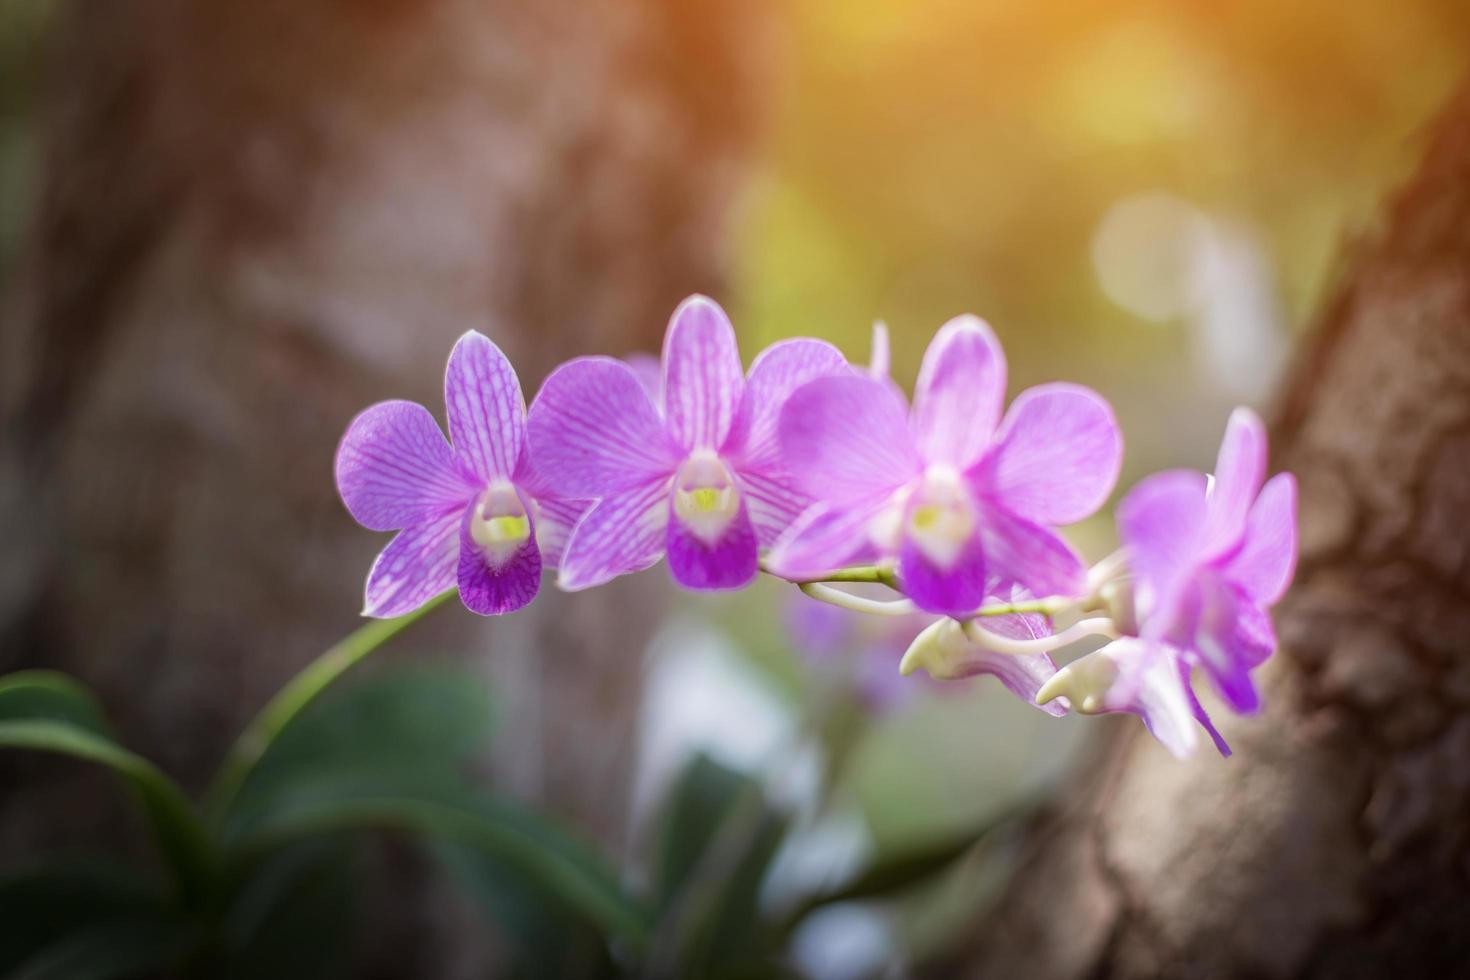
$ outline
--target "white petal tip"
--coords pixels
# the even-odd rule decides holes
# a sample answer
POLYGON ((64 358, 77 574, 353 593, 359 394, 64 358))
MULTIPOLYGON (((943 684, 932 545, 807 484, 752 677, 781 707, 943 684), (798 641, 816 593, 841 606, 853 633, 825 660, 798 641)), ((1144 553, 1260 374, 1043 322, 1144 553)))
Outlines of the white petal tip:
POLYGON ((1064 667, 1042 684, 1035 697, 1035 704, 1044 705, 1060 697, 1067 696, 1072 684, 1072 679, 1070 667, 1064 667))
POLYGON ((672 319, 677 320, 683 315, 697 309, 704 309, 724 316, 724 311, 717 302, 707 295, 696 293, 690 295, 680 302, 673 315, 672 319))

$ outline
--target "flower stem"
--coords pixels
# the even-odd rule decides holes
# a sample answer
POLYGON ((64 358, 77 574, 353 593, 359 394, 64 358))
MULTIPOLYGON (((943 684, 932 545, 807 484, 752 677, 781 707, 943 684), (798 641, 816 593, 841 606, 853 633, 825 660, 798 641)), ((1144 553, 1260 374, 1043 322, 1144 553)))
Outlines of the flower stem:
POLYGON ((859 612, 880 615, 907 615, 915 612, 916 608, 911 601, 904 599, 888 601, 876 600, 850 594, 818 582, 798 582, 798 588, 809 597, 843 608, 859 612))
POLYGON ((865 583, 886 585, 895 590, 899 590, 897 580, 891 568, 881 565, 863 565, 839 569, 809 578, 789 578, 772 571, 762 560, 760 568, 764 573, 799 586, 815 583, 865 583))
POLYGON ((1079 621, 1070 627, 1053 635, 1030 640, 1018 640, 1003 636, 986 629, 973 619, 962 622, 962 628, 969 639, 995 653, 1017 656, 1025 656, 1051 652, 1087 636, 1100 635, 1115 639, 1119 634, 1111 619, 1104 617, 1097 617, 1079 621))
POLYGON ((1022 614, 1037 614, 1049 617, 1054 616, 1073 604, 1077 600, 1064 596, 1051 596, 1045 598, 1015 602, 985 604, 970 615, 974 617, 991 617, 1022 614))
POLYGON ((206 793, 205 813, 210 827, 219 830, 237 794, 256 765, 283 730, 335 680, 370 654, 456 594, 456 590, 450 589, 411 612, 393 619, 372 620, 354 631, 320 655, 279 690, 236 739, 206 793))

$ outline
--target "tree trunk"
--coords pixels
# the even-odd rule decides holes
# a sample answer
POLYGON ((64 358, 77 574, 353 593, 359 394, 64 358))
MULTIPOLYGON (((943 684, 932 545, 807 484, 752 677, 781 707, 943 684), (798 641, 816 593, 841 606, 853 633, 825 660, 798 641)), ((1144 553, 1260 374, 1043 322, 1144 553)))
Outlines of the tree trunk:
POLYGON ((1470 963, 1470 264, 1470 94, 1467 88, 1442 116, 1419 173, 1393 204, 1384 230, 1362 249, 1288 385, 1275 433, 1274 463, 1301 477, 1302 556, 1294 587, 1275 615, 1283 647, 1267 668, 1264 714, 1224 725, 1235 758, 1173 762, 1131 717, 1118 718, 1102 764, 1037 831, 1033 850, 957 965, 976 977, 1337 977, 1465 975, 1470 963))
MULTIPOLYGON (((654 349, 676 301, 693 290, 720 293, 728 217, 757 124, 762 8, 732 0, 691 5, 665 0, 592 5, 578 0, 255 0, 249 3, 73 2, 57 11, 43 119, 44 180, 30 244, 0 335, 4 391, 0 451, 0 670, 40 665, 70 671, 98 689, 128 742, 197 788, 239 726, 294 670, 357 623, 363 578, 385 537, 356 528, 335 497, 333 449, 353 414, 377 399, 414 397, 442 416, 442 370, 453 340, 472 326, 492 335, 518 366, 528 396, 554 362, 575 354, 654 349)), ((625 818, 641 664, 663 583, 648 575, 569 600, 548 589, 530 611, 489 623, 456 608, 398 644, 410 650, 468 653, 492 674, 503 713, 497 781, 619 844, 625 818)), ((111 823, 101 784, 75 768, 6 762, 0 850, 12 855, 92 836, 111 823)), ((403 975, 445 975, 436 967, 412 968, 394 955, 403 975)))

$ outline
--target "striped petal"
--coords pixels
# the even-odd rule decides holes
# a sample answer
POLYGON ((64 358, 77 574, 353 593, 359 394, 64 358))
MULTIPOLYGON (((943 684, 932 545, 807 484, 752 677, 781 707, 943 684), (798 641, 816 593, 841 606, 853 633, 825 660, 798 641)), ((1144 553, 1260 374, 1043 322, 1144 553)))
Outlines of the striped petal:
POLYGON ((734 330, 723 310, 709 298, 696 295, 685 300, 673 314, 665 338, 662 357, 664 374, 664 412, 673 439, 685 451, 720 448, 730 431, 743 394, 744 379, 734 330))
POLYGON ((1006 586, 1018 585, 1034 595, 1076 595, 1081 593, 1086 575, 1085 567, 1079 556, 1062 537, 1052 530, 1011 514, 1000 507, 988 507, 981 517, 980 536, 988 574, 1006 586))
POLYGON ((781 454, 778 433, 781 410, 793 392, 808 381, 827 376, 854 373, 838 348, 826 342, 808 338, 796 338, 776 343, 761 353, 752 365, 735 424, 722 455, 735 462, 738 467, 755 471, 781 470, 781 454))
POLYGON ((460 547, 458 533, 461 514, 456 510, 400 532, 377 557, 367 579, 363 615, 376 618, 391 618, 407 614, 431 599, 455 586, 460 547))
POLYGON ((1224 566, 1225 575, 1239 585, 1255 602, 1269 606, 1277 602, 1285 592, 1293 576, 1297 558, 1296 481, 1290 473, 1281 473, 1268 481, 1251 507, 1246 522, 1244 537, 1240 548, 1224 566))
POLYGON ((980 491, 999 501, 1012 513, 1043 525, 1067 525, 1088 517, 1104 503, 1116 483, 1122 460, 1122 438, 1110 405, 1093 391, 1077 385, 1058 383, 1034 387, 1021 393, 1008 410, 994 450, 978 467, 980 491))
POLYGON ((344 503, 355 520, 371 530, 392 530, 411 527, 461 508, 478 487, 459 463, 431 414, 423 406, 407 401, 388 401, 371 406, 353 420, 340 443, 335 460, 336 483, 344 503))
POLYGON ((463 335, 452 350, 446 371, 445 398, 450 434, 455 450, 484 483, 511 477, 522 454, 526 424, 526 406, 518 378, 510 362, 496 345, 481 333, 470 331, 463 335))
POLYGON ((1204 558, 1211 558, 1234 549, 1244 533, 1248 513, 1261 487, 1266 465, 1267 439, 1264 424, 1254 412, 1246 408, 1237 408, 1231 415, 1220 449, 1209 494, 1202 545, 1204 558))
POLYGON ((669 518, 670 480, 658 479, 603 499, 590 509, 573 530, 561 560, 558 585, 565 590, 576 591, 602 584, 616 577, 645 569, 656 563, 665 552, 665 533, 669 518))
POLYGON ((909 433, 903 405, 884 384, 859 375, 818 378, 794 391, 780 413, 779 436, 784 465, 798 488, 814 500, 840 508, 852 507, 892 493, 918 473, 920 466, 909 433))
POLYGON ((672 474, 681 459, 642 383, 627 363, 607 357, 585 357, 563 364, 548 378, 530 410, 528 430, 532 464, 559 497, 594 499, 617 494, 672 474))
POLYGON ((810 504, 810 498, 799 490, 788 476, 776 477, 759 472, 737 472, 736 475, 759 545, 769 549, 810 504))
POLYGON ((1000 416, 1006 387, 1006 361, 1000 344, 991 328, 977 317, 966 315, 951 320, 942 327, 928 347, 916 383, 913 405, 913 431, 920 455, 926 463, 945 463, 962 470, 974 464, 990 445, 1000 416))
POLYGON ((881 508, 881 504, 839 509, 818 503, 808 508, 781 535, 771 549, 767 559, 772 570, 781 577, 798 580, 815 577, 869 556, 872 551, 869 533, 869 526, 881 508))

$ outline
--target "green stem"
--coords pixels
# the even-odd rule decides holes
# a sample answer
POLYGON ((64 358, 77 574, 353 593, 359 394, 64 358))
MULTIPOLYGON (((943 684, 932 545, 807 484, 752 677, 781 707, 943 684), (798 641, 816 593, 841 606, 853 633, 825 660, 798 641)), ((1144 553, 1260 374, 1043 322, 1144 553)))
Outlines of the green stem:
POLYGON ((392 619, 372 620, 350 634, 316 658, 273 697, 237 738, 217 773, 206 795, 205 812, 209 825, 217 831, 223 823, 230 806, 253 769, 282 731, 335 680, 370 654, 456 594, 452 588, 406 615, 392 619))
POLYGON ((776 574, 762 563, 761 570, 769 575, 798 586, 812 584, 837 583, 860 583, 883 584, 897 591, 899 587, 896 576, 891 568, 879 565, 855 566, 837 570, 810 578, 788 578, 776 574))
POLYGON ((1023 614, 1038 614, 1050 617, 1057 614, 1075 601, 1065 596, 1053 596, 1045 598, 1019 602, 987 604, 981 607, 972 614, 973 618, 1023 614))
MULTIPOLYGON (((861 583, 882 584, 902 594, 902 589, 893 569, 887 565, 864 565, 840 569, 812 578, 790 579, 777 575, 762 563, 761 570, 774 577, 794 584, 806 591, 808 586, 836 583, 861 583)), ((1056 615, 1078 601, 1074 598, 1059 595, 1018 602, 985 604, 973 613, 971 617, 990 617, 1021 614, 1038 614, 1049 617, 1056 615)))

